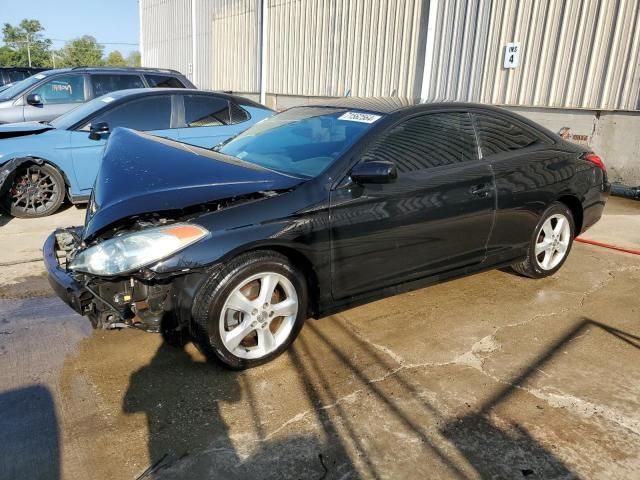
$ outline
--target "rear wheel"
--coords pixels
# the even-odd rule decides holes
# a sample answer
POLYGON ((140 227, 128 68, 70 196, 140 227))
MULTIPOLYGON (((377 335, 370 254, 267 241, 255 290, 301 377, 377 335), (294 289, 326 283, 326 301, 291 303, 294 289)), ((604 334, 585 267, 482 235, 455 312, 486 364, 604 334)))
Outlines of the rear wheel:
POLYGON ((48 164, 37 165, 31 164, 21 167, 16 173, 8 194, 9 210, 12 215, 19 218, 35 218, 47 216, 56 212, 64 201, 65 195, 65 182, 59 171, 48 164))
POLYGON ((559 202, 554 202, 544 213, 533 234, 529 248, 528 256, 524 261, 510 266, 514 271, 530 278, 542 278, 552 275, 562 267, 571 249, 575 231, 575 225, 572 213, 567 206, 559 202))
POLYGON ((241 255, 213 273, 200 290, 194 303, 194 319, 196 323, 196 340, 205 353, 213 355, 227 366, 234 369, 249 368, 270 361, 285 351, 296 338, 306 319, 307 309, 307 288, 304 276, 282 255, 275 252, 261 251, 241 255))

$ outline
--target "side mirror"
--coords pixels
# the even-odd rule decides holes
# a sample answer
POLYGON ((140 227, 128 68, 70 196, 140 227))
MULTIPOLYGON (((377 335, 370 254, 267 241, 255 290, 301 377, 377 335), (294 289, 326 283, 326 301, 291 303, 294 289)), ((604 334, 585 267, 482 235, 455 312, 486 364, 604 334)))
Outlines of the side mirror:
POLYGON ((104 135, 108 135, 110 133, 110 129, 108 123, 104 122, 98 122, 94 124, 91 124, 90 129, 89 138, 93 140, 101 140, 104 135))
POLYGON ((42 106, 43 104, 42 97, 38 94, 29 94, 26 99, 27 103, 28 104, 34 106, 42 106))
POLYGON ((391 183, 397 179, 397 170, 395 164, 390 161, 377 160, 362 162, 356 165, 351 172, 351 179, 356 182, 362 184, 370 183, 373 184, 380 184, 391 183))

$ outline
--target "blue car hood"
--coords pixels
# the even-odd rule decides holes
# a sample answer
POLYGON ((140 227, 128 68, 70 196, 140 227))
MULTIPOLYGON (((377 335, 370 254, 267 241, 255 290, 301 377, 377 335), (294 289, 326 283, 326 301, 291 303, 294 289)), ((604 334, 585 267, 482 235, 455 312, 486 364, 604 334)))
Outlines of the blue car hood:
POLYGON ((37 134, 54 129, 54 127, 45 123, 35 122, 23 122, 19 123, 13 123, 0 125, 0 139, 3 139, 37 134))
POLYGON ((116 222, 141 214, 177 210, 220 200, 262 191, 286 190, 302 182, 300 178, 285 175, 206 149, 122 128, 116 128, 109 139, 101 167, 94 186, 92 200, 89 206, 83 237, 89 239, 116 222))

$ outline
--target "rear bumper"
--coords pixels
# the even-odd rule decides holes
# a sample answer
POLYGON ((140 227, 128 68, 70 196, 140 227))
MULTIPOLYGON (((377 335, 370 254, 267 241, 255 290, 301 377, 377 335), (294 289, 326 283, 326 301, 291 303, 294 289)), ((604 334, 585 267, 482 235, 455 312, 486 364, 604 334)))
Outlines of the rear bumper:
POLYGON ((62 267, 60 265, 56 254, 57 248, 56 232, 53 232, 47 239, 43 247, 43 257, 48 277, 49 282, 55 293, 76 312, 82 315, 86 314, 92 295, 78 282, 73 278, 72 274, 62 267))
POLYGON ((587 193, 583 201, 583 217, 582 228, 580 233, 584 233, 587 229, 594 225, 602 216, 606 202, 609 196, 611 188, 611 184, 605 181, 603 184, 592 187, 587 193))

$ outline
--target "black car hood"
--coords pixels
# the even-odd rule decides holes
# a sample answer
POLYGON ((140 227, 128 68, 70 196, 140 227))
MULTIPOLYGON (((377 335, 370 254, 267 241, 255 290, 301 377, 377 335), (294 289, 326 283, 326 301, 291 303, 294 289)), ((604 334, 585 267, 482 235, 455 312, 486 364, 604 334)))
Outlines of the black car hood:
POLYGON ((84 239, 88 239, 115 222, 140 214, 175 210, 192 206, 262 191, 286 190, 302 182, 300 178, 285 175, 206 149, 122 128, 116 128, 109 139, 100 171, 97 177, 83 235, 84 239))
POLYGON ((23 122, 21 123, 13 123, 0 125, 0 139, 10 138, 29 135, 38 134, 55 128, 54 127, 45 123, 35 122, 23 122))

